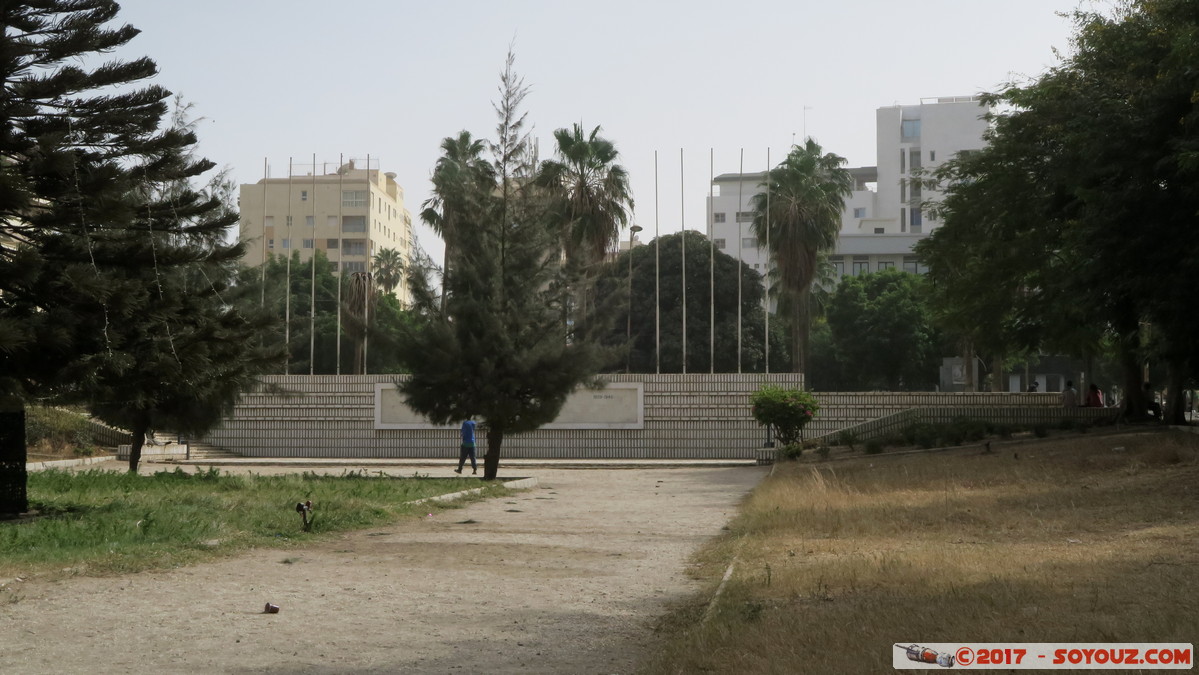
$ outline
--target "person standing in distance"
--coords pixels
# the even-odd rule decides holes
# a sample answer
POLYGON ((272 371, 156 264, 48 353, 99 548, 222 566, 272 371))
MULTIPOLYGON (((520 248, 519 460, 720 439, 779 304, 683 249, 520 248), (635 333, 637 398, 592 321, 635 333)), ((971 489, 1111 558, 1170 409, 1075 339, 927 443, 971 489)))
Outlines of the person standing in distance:
POLYGON ((461 440, 459 463, 454 473, 461 473, 466 460, 469 456, 472 468, 472 474, 477 474, 477 468, 475 442, 475 434, 476 424, 472 419, 468 418, 463 422, 460 430, 461 440))
POLYGON ((1078 407, 1078 394, 1074 386, 1073 382, 1068 380, 1066 383, 1066 387, 1061 394, 1061 400, 1063 408, 1069 408, 1078 407))

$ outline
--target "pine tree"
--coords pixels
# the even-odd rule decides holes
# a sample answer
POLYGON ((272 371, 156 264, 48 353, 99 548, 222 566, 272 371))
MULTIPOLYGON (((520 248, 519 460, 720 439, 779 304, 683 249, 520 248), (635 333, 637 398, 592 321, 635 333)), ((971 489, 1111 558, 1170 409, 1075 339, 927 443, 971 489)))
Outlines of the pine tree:
MULTIPOLYGON (((219 295, 241 250, 222 241, 237 215, 216 197, 192 186, 213 164, 192 154, 196 139, 190 128, 167 117, 169 92, 159 86, 134 87, 157 72, 149 58, 85 67, 98 55, 128 43, 139 31, 127 25, 107 29, 120 7, 110 0, 44 0, 2 3, 0 13, 6 31, 0 41, 1 117, 0 157, 0 295, 0 392, 14 409, 30 398, 94 403, 97 410, 187 409, 185 428, 212 421, 211 406, 241 380, 237 367, 252 369, 262 354, 224 352, 219 340, 240 335, 242 348, 255 344, 249 337, 254 321, 223 312, 219 295), (227 368, 213 373, 230 378, 228 383, 205 379, 205 362, 227 368)), ((3 510, 19 510, 25 506, 23 489, 3 510)))
POLYGON ((533 158, 519 105, 528 91, 513 71, 510 53, 500 89, 502 99, 495 107, 500 120, 491 148, 495 159, 495 181, 481 184, 473 179, 454 188, 475 191, 471 198, 459 200, 471 207, 457 213, 453 273, 447 279, 444 313, 432 303, 432 295, 417 309, 429 318, 409 333, 403 347, 412 355, 411 376, 401 387, 409 406, 439 425, 479 417, 487 439, 483 478, 488 481, 497 477, 504 436, 530 431, 554 420, 569 394, 592 378, 611 354, 598 347, 599 322, 569 331, 561 319, 569 292, 560 262, 558 228, 544 199, 532 188, 533 158))

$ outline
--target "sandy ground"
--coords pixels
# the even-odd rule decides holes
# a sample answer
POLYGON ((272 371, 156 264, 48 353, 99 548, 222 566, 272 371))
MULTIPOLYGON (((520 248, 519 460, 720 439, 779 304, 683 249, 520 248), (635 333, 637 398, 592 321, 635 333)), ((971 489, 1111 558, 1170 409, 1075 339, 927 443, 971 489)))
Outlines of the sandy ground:
POLYGON ((604 470, 521 469, 518 474, 537 477, 539 485, 531 490, 375 530, 354 533, 298 551, 258 550, 233 559, 168 571, 116 577, 13 584, 20 601, 0 606, 0 673, 630 673, 655 644, 652 625, 670 604, 697 590, 685 573, 688 556, 731 519, 741 498, 767 473, 765 467, 604 470), (266 601, 281 606, 279 614, 262 614, 266 601))

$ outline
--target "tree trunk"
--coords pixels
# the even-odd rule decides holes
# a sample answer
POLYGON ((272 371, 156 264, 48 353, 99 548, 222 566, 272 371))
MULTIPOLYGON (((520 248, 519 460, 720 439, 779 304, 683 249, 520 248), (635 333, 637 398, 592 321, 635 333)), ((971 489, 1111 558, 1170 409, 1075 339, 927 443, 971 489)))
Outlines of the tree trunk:
POLYGON ((1003 357, 996 356, 992 360, 992 369, 991 392, 1001 392, 1006 391, 1006 382, 1003 382, 1006 372, 1003 368, 1003 357))
POLYGON ((28 510, 26 461, 27 457, 25 417, 24 409, 19 405, 4 406, 0 403, 0 515, 18 515, 28 510))
POLYGON ((136 474, 146 434, 149 429, 149 422, 146 420, 139 420, 130 431, 132 435, 129 460, 129 472, 136 474))
POLYGON ((1187 370, 1185 362, 1169 361, 1167 369, 1167 384, 1166 401, 1164 402, 1163 419, 1167 424, 1176 425, 1187 425, 1185 410, 1185 374, 1187 370))
POLYGON ((488 446, 487 451, 484 457, 484 473, 483 480, 489 481, 497 478, 501 448, 504 436, 503 430, 489 426, 487 430, 487 440, 488 446))
POLYGON ((1148 408, 1148 400, 1145 393, 1141 364, 1138 358, 1133 345, 1128 345, 1121 341, 1118 356, 1123 374, 1125 392, 1124 405, 1124 414, 1131 419, 1142 419, 1146 417, 1148 408))
POLYGON ((963 371, 964 383, 963 390, 966 392, 977 392, 978 390, 975 376, 973 343, 968 338, 963 340, 961 344, 962 350, 963 371))
POLYGON ((793 372, 802 374, 806 372, 810 324, 810 295, 806 286, 794 300, 795 306, 792 334, 792 353, 793 372))

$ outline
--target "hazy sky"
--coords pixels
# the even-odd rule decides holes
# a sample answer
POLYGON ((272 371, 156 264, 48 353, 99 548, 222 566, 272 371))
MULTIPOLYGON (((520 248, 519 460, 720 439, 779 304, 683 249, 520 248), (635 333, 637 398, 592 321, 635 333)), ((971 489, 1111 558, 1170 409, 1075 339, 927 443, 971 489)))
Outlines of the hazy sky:
MULTIPOLYGON (((262 178, 264 158, 275 176, 285 175, 290 157, 298 163, 336 162, 339 156, 379 158, 382 171, 395 171, 416 223, 442 139, 465 128, 477 136, 494 137, 498 79, 509 44, 515 44, 516 68, 531 88, 525 107, 545 154, 552 150, 552 130, 579 122, 615 141, 631 177, 638 222, 651 234, 678 231, 682 206, 689 228, 703 230, 711 151, 715 153, 715 174, 737 171, 741 148, 748 172, 766 169, 766 148, 776 162, 805 131, 852 166, 875 165, 875 109, 882 106, 918 103, 921 98, 977 94, 1015 78, 1035 77, 1057 62, 1053 49, 1068 50, 1072 23, 1058 15, 1090 0, 800 0, 721 2, 434 1, 314 0, 123 0, 121 18, 144 31, 119 56, 151 56, 161 67, 157 83, 184 96, 205 119, 199 128, 202 154, 232 168, 236 181, 249 184, 262 178), (655 151, 658 155, 658 195, 655 201, 655 151)), ((439 260, 441 246, 429 229, 416 225, 421 245, 439 260)))

